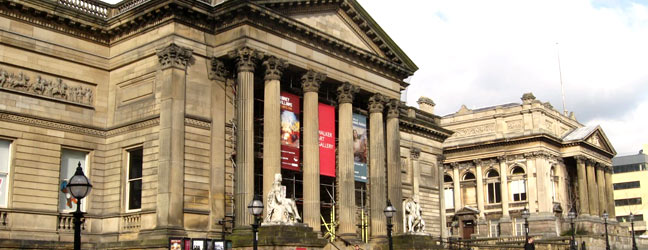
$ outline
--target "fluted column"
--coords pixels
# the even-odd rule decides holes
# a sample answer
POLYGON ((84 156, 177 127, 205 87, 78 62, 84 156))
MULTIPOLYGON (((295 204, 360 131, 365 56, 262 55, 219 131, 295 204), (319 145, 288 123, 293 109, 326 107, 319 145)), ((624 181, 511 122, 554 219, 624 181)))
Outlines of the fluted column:
POLYGON ((496 159, 498 159, 500 166, 500 180, 501 184, 500 185, 502 198, 501 201, 502 213, 502 217, 507 218, 510 216, 509 213, 509 202, 508 177, 507 179, 508 172, 508 168, 506 162, 506 157, 504 156, 500 156, 496 159))
POLYGON ((303 206, 304 222, 314 229, 317 233, 321 230, 320 217, 320 186, 319 129, 318 96, 318 92, 321 82, 326 78, 325 74, 319 73, 311 70, 302 76, 301 80, 304 93, 303 106, 303 116, 304 120, 303 129, 303 179, 304 204, 303 206))
POLYGON ((387 171, 388 175, 387 181, 388 187, 388 196, 396 210, 398 211, 392 220, 394 227, 394 232, 403 232, 403 219, 402 192, 401 167, 400 144, 400 131, 399 126, 400 104, 400 100, 396 99, 391 99, 386 103, 387 109, 386 132, 387 171))
POLYGON ((262 54, 248 47, 244 47, 229 52, 229 56, 236 61, 237 71, 237 95, 238 93, 236 110, 237 114, 236 119, 237 122, 235 184, 235 227, 249 227, 253 222, 253 218, 248 211, 247 206, 254 196, 254 133, 253 129, 254 125, 254 72, 257 61, 262 58, 262 54))
POLYGON ((597 182, 598 190, 599 212, 598 216, 602 216, 603 212, 608 210, 607 209, 607 198, 608 196, 605 187, 605 180, 604 167, 601 163, 597 163, 595 167, 596 173, 597 182))
POLYGON ((604 172, 605 178, 605 184, 607 192, 607 210, 609 215, 611 219, 615 219, 616 214, 615 211, 614 196, 612 178, 612 171, 611 167, 607 167, 604 172))
POLYGON ((453 196, 454 202, 454 208, 455 212, 459 211, 460 210, 462 206, 461 195, 460 183, 459 168, 457 163, 452 163, 453 173, 453 190, 454 198, 453 196))
POLYGON ((479 212, 479 218, 477 219, 483 219, 484 217, 484 199, 485 201, 484 194, 483 176, 481 162, 480 160, 474 160, 473 162, 475 166, 476 170, 476 182, 477 188, 476 186, 477 198, 477 204, 479 212))
MULTIPOLYGON (((383 118, 383 114, 385 99, 383 95, 377 93, 369 98, 370 125, 369 130, 370 138, 369 142, 370 154, 370 163, 369 167, 370 173, 370 199, 371 237, 386 237, 386 218, 383 211, 387 203, 385 157, 385 144, 383 118)), ((400 201, 394 201, 393 204, 400 201)))
POLYGON ((358 91, 357 87, 346 82, 337 89, 339 106, 338 107, 338 167, 337 180, 339 193, 338 198, 339 224, 339 229, 338 234, 342 236, 355 237, 356 233, 356 218, 354 169, 353 134, 353 112, 352 114, 354 96, 358 91))
POLYGON ((212 122, 211 135, 211 159, 210 198, 210 213, 209 228, 210 232, 207 237, 216 237, 221 234, 222 228, 218 223, 219 220, 224 219, 225 213, 225 160, 225 124, 226 86, 226 77, 229 73, 226 69, 224 63, 216 58, 212 58, 209 78, 213 81, 210 104, 212 122))
POLYGON ((575 158, 577 162, 577 173, 579 190, 578 195, 579 193, 579 202, 580 210, 579 214, 584 215, 589 215, 590 211, 588 191, 587 178, 586 158, 581 156, 577 156, 573 158, 575 158))
POLYGON ((595 168, 594 166, 595 162, 591 160, 590 160, 586 162, 587 168, 587 174, 588 190, 590 210, 590 215, 594 216, 598 216, 599 214, 598 191, 595 174, 595 168))
POLYGON ((418 195, 420 192, 420 179, 421 177, 419 163, 420 152, 421 152, 420 148, 414 147, 410 149, 410 157, 412 166, 412 182, 413 190, 412 195, 418 195))
MULTIPOLYGON (((288 66, 285 61, 274 56, 270 56, 262 64, 265 70, 264 82, 264 100, 263 133, 263 196, 265 201, 272 188, 275 174, 281 173, 281 166, 280 115, 280 81, 283 71, 288 66)), ((264 209, 264 214, 267 213, 268 209, 264 209)))
POLYGON ((168 46, 156 52, 161 66, 157 80, 160 87, 160 111, 159 152, 157 176, 157 202, 156 213, 157 219, 156 228, 167 230, 182 230, 184 226, 184 155, 185 127, 184 123, 185 115, 185 95, 187 67, 193 62, 192 49, 184 48, 172 43, 168 46))

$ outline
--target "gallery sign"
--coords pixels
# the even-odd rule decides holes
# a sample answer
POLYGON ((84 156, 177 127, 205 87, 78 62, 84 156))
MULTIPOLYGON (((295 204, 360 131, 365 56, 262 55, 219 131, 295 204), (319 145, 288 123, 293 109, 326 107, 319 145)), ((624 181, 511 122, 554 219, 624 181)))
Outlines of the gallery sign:
POLYGON ((335 169, 336 159, 335 150, 336 152, 335 143, 335 107, 328 105, 319 103, 318 109, 319 117, 319 146, 320 168, 320 175, 335 177, 335 169))
POLYGON ((281 167, 285 169, 299 171, 300 159, 300 122, 299 118, 300 112, 300 100, 298 96, 285 92, 281 92, 280 102, 281 112, 280 110, 281 128, 280 136, 281 144, 281 167))
POLYGON ((363 115, 354 113, 352 118, 353 128, 353 138, 354 160, 354 177, 355 181, 364 182, 368 182, 367 173, 368 173, 367 166, 367 148, 367 117, 363 115))

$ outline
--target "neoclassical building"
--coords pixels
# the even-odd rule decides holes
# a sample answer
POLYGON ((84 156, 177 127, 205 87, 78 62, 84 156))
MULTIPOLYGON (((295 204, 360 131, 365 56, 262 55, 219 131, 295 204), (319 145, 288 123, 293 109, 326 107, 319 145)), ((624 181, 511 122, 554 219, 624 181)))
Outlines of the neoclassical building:
MULTIPOLYGON (((386 219, 383 211, 389 199, 399 211, 403 200, 418 195, 429 234, 444 235, 446 212, 441 206, 442 142, 453 133, 440 126, 441 118, 423 110, 405 106, 400 100, 400 93, 408 85, 404 80, 418 69, 355 0, 320 1, 126 0, 114 5, 94 0, 0 0, 0 248, 69 247, 72 240, 71 214, 79 203, 67 195, 66 183, 79 162, 94 188, 80 206, 87 213, 83 224, 83 249, 167 248, 171 238, 197 240, 233 239, 235 248, 248 246, 253 218, 246 208, 255 195, 267 195, 276 173, 282 174, 286 196, 295 200, 304 223, 317 235, 309 244, 314 250, 324 247, 321 242, 366 244, 367 248, 381 244, 386 235, 386 219), (247 235, 248 241, 231 236, 247 235)), ((577 141, 574 148, 588 147, 587 157, 608 164, 607 152, 577 141)), ((450 145, 448 163, 474 162, 472 158, 456 158, 450 145)), ((401 212, 392 219, 397 235, 404 230, 401 212)), ((575 121, 564 119, 569 130, 579 126, 575 121)), ((485 161, 500 155, 474 156, 485 161)))
POLYGON ((578 122, 573 114, 566 115, 553 108, 549 103, 536 100, 532 93, 522 95, 522 103, 513 103, 471 110, 464 106, 457 112, 444 116, 441 120, 442 127, 454 131, 453 135, 444 142, 443 146, 445 159, 443 203, 442 216, 446 218, 446 226, 457 236, 465 238, 480 238, 524 235, 524 221, 521 216, 521 211, 526 208, 530 211, 530 235, 555 236, 563 235, 569 228, 567 214, 572 207, 578 212, 578 226, 591 233, 599 234, 603 232, 601 215, 606 210, 614 220, 614 198, 611 175, 612 158, 616 153, 600 126, 585 126, 578 122))

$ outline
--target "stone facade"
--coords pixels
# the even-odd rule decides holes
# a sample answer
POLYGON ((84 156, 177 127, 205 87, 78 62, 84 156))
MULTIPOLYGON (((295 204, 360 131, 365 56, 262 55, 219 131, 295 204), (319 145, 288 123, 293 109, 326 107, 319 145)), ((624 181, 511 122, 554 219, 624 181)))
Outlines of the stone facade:
MULTIPOLYGON (((446 228, 433 222, 445 220, 440 203, 442 142, 453 133, 439 126, 441 118, 400 103, 400 93, 408 84, 402 81, 418 69, 355 1, 304 1, 129 0, 112 5, 93 0, 0 0, 0 143, 7 146, 5 161, 8 168, 2 180, 5 199, 0 206, 0 239, 9 240, 1 247, 26 248, 33 246, 69 247, 72 238, 70 210, 77 203, 63 195, 61 186, 68 177, 68 163, 80 161, 94 188, 80 205, 87 212, 83 227, 84 249, 166 248, 169 237, 208 238, 219 239, 236 231, 245 232, 253 220, 246 207, 255 194, 266 194, 269 180, 280 170, 279 101, 281 90, 298 95, 302 103, 302 172, 294 174, 298 187, 294 191, 306 224, 321 238, 328 232, 320 223, 322 189, 318 168, 318 102, 335 106, 337 137, 337 174, 333 183, 336 206, 336 241, 331 244, 368 241, 367 247, 385 242, 385 218, 382 211, 388 198, 398 204, 418 192, 429 234, 441 235, 446 228), (369 116, 370 181, 360 207, 354 179, 352 119, 353 113, 369 116)), ((400 214, 393 220, 397 234, 403 229, 400 214)))

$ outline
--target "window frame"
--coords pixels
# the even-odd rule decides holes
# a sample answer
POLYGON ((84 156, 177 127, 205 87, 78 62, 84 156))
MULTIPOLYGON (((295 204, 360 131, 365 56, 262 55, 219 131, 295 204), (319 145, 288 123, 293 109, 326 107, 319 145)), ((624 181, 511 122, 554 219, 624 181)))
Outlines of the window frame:
POLYGON ((485 183, 486 181, 486 200, 487 204, 500 204, 502 200, 501 189, 501 181, 499 173, 500 172, 493 168, 487 170, 485 174, 486 178, 485 183), (497 175, 490 177, 491 173, 495 173, 497 175), (493 198, 491 201, 491 191, 493 194, 493 198))
POLYGON ((134 209, 130 209, 130 181, 140 180, 143 187, 143 179, 144 175, 143 173, 144 153, 144 149, 143 145, 137 145, 124 149, 125 156, 124 163, 125 161, 124 182, 124 211, 127 213, 131 213, 140 212, 142 209, 142 195, 140 192, 140 208, 134 209), (138 178, 133 178, 133 180, 129 179, 130 175, 130 169, 131 165, 130 161, 131 157, 131 152, 138 150, 142 150, 142 162, 140 167, 142 168, 142 176, 138 178))
MULTIPOLYGON (((87 149, 78 148, 65 146, 61 146, 60 151, 60 161, 64 160, 63 159, 63 151, 68 150, 80 152, 85 153, 85 159, 84 166, 82 166, 83 171, 85 175, 90 181, 92 184, 91 171, 91 155, 92 151, 87 149)), ((81 212, 86 212, 90 198, 90 192, 83 200, 81 208, 81 212)), ((61 212, 59 209, 61 204, 57 204, 57 212, 60 213, 65 214, 76 211, 74 209, 63 209, 61 212)), ((59 185, 56 186, 60 188, 60 182, 62 179, 61 173, 62 161, 59 164, 59 185)), ((60 189, 56 192, 60 195, 60 189)), ((60 202, 59 196, 57 199, 60 202)))
POLYGON ((13 165, 16 147, 14 145, 16 141, 15 138, 0 137, 0 140, 8 141, 9 146, 8 150, 7 161, 7 169, 5 181, 6 183, 6 196, 4 200, 0 201, 0 208, 10 208, 12 192, 13 182, 13 178, 11 178, 13 175, 13 165))
POLYGON ((510 197, 509 197, 512 202, 521 202, 528 201, 528 183, 526 169, 522 166, 518 164, 514 164, 509 170, 510 176, 508 185, 510 192, 510 197), (524 191, 523 193, 521 192, 516 193, 513 187, 513 184, 521 181, 523 183, 524 191), (515 173, 514 175, 514 171, 518 168, 520 169, 524 172, 520 173, 515 173), (519 200, 516 200, 515 197, 516 194, 519 194, 519 200), (524 194, 524 199, 522 199, 522 194, 524 194))

